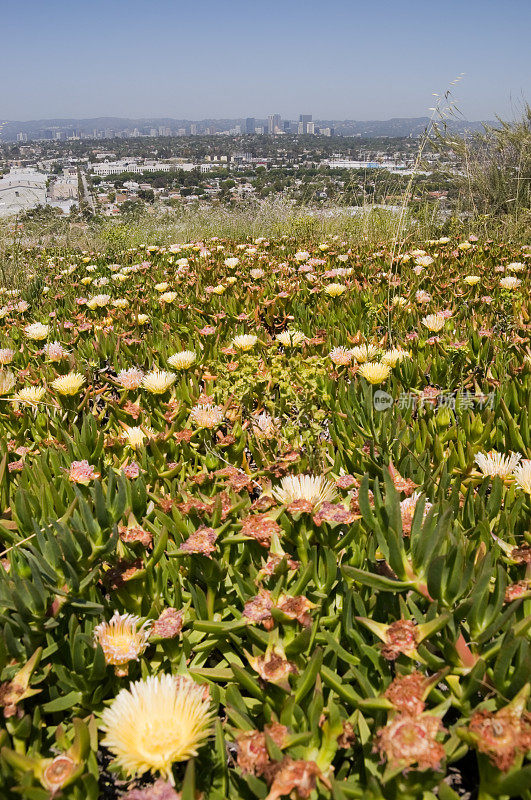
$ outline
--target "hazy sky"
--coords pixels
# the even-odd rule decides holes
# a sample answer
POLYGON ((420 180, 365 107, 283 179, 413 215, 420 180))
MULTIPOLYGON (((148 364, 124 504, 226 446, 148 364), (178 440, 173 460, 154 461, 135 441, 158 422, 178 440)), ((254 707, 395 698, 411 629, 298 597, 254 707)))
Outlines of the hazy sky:
POLYGON ((491 118, 497 113, 509 118, 531 94, 531 0, 264 0, 23 0, 0 0, 2 87, 0 91, 0 120, 63 117, 125 116, 165 116, 190 119, 255 116, 279 113, 288 120, 310 112, 317 118, 385 119, 394 116, 422 116, 433 103, 432 92, 443 93, 461 72, 466 76, 453 90, 455 99, 467 120, 491 118))

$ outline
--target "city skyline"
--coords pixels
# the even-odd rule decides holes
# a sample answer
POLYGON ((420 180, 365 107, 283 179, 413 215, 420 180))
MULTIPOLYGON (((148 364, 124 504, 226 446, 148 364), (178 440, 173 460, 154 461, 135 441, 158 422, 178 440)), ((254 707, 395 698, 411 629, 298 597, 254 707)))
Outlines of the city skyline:
POLYGON ((18 120, 98 116, 212 118, 242 118, 277 113, 284 119, 297 119, 301 109, 311 109, 323 119, 380 119, 424 116, 434 103, 433 92, 442 95, 451 86, 453 99, 466 119, 493 119, 497 113, 506 118, 516 116, 531 82, 531 61, 528 55, 527 31, 531 22, 531 5, 525 0, 516 0, 502 7, 494 0, 449 1, 442 7, 413 0, 392 4, 377 0, 372 5, 332 0, 324 10, 295 0, 289 3, 271 0, 266 13, 240 0, 230 0, 220 15, 218 4, 205 0, 191 7, 180 0, 157 0, 149 5, 141 0, 95 0, 89 5, 53 0, 45 4, 30 0, 22 6, 9 1, 3 13, 3 56, 12 67, 3 91, 0 119, 18 120), (451 83, 461 72, 466 75, 457 87, 451 83))

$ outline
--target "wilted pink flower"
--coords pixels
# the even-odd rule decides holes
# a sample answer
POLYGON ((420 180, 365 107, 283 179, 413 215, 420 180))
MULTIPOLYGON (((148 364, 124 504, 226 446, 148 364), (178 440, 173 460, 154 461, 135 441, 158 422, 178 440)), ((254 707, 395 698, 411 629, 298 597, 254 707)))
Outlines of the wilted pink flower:
POLYGON ((405 769, 415 766, 420 770, 431 769, 439 769, 445 754, 443 745, 435 739, 438 732, 442 730, 442 725, 439 717, 424 715, 412 716, 408 714, 398 714, 383 728, 378 731, 375 748, 381 755, 385 757, 392 768, 401 768, 405 769))
POLYGON ((140 469, 138 464, 134 461, 124 467, 123 471, 126 477, 130 479, 134 479, 138 477, 140 473, 140 469))

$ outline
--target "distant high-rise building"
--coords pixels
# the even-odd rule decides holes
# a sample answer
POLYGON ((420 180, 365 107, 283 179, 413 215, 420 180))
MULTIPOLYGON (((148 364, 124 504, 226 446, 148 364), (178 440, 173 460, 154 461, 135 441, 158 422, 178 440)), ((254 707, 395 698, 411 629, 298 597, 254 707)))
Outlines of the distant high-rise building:
POLYGON ((307 115, 301 114, 299 117, 299 124, 298 133, 306 134, 310 132, 308 129, 308 125, 312 123, 312 115, 307 115), (302 130, 301 128, 302 125, 302 130))
POLYGON ((306 123, 306 133, 311 135, 315 134, 315 123, 311 121, 310 121, 306 123))
POLYGON ((257 126, 255 129, 255 133, 258 135, 262 135, 265 133, 265 129, 264 126, 257 126))
POLYGON ((169 127, 167 126, 160 126, 158 130, 158 135, 161 136, 169 136, 171 135, 171 131, 169 127))
POLYGON ((273 135, 281 131, 281 122, 282 122, 280 114, 273 114, 268 116, 268 133, 273 135))
POLYGON ((247 118, 245 124, 245 132, 248 134, 254 134, 255 132, 256 126, 256 122, 255 118, 247 118))
POLYGON ((193 123, 190 126, 190 135, 197 135, 198 131, 198 127, 197 124, 193 123))
POLYGON ((290 133, 291 131, 291 122, 286 120, 286 121, 283 122, 283 129, 285 133, 290 133))
POLYGON ((28 141, 28 135, 25 133, 21 132, 16 135, 17 142, 21 142, 24 143, 28 141))
POLYGON ((305 126, 303 122, 299 122, 298 124, 297 131, 298 135, 301 135, 305 133, 305 126))

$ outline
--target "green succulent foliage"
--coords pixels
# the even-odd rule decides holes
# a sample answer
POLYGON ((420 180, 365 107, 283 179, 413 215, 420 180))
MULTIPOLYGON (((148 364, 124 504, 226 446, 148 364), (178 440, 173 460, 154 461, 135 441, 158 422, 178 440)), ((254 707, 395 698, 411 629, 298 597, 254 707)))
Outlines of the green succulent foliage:
POLYGON ((0 623, 0 708, 0 794, 7 799, 98 798, 111 786, 133 786, 101 745, 100 715, 129 683, 162 673, 188 676, 209 689, 214 714, 209 744, 172 772, 182 800, 296 797, 389 800, 455 800, 463 788, 482 799, 531 798, 531 768, 528 759, 531 652, 530 495, 511 476, 482 474, 474 459, 492 450, 531 459, 531 369, 527 357, 529 272, 520 271, 521 287, 510 293, 500 287, 496 266, 522 261, 529 255, 503 244, 422 243, 436 264, 419 276, 383 244, 378 252, 329 240, 323 250, 288 236, 271 243, 209 242, 207 256, 191 245, 176 254, 165 248, 124 250, 117 269, 108 254, 70 252, 62 275, 57 251, 30 252, 44 293, 28 292, 27 321, 52 320, 47 342, 61 340, 67 353, 55 363, 29 338, 12 310, 2 318, 2 346, 12 350, 15 383, 0 399, 0 623), (150 637, 120 675, 93 631, 116 612, 149 623, 150 637), (331 350, 374 343, 377 361, 392 345, 410 351, 380 387, 367 383, 350 357, 345 365, 330 358, 331 350), (271 489, 287 474, 324 476, 334 489, 329 503, 300 505, 272 500, 271 489), (183 350, 194 350, 195 360, 163 394, 150 393, 142 384, 124 385, 122 370, 171 370, 167 358, 183 350), (60 396, 49 388, 55 376, 80 372, 86 383, 74 396, 60 396), (496 752, 477 732, 478 720, 498 731, 508 717, 512 726, 496 752), (421 317, 444 306, 453 313, 444 330, 433 339, 421 317), (14 393, 31 384, 47 386, 44 403, 24 404, 14 393), (408 690, 406 712, 396 699, 401 679, 422 676, 422 694, 408 690), (221 421, 212 428, 194 423, 193 408, 217 407, 221 421), (244 736, 252 736, 265 765, 245 763, 244 736), (55 789, 48 780, 50 765, 62 757, 68 769, 55 789), (250 351, 238 351, 233 336, 249 332, 259 337, 250 351), (461 278, 480 263, 483 287, 465 285, 461 278), (83 305, 80 294, 110 294, 102 307, 83 305), (307 246, 317 261, 304 272, 296 253, 307 246), (345 283, 345 293, 333 298, 323 290, 334 279, 345 283), (170 608, 179 614, 171 632, 159 623, 170 608), (178 296, 166 303, 156 285, 166 281, 178 296), (402 738, 400 723, 417 725, 414 742, 402 738), (427 285, 434 298, 425 309, 416 298, 427 285), (380 409, 376 392, 385 389, 391 402, 380 409), (428 755, 419 749, 430 725, 428 755), (235 268, 224 263, 234 253, 241 261, 235 268), (300 771, 293 784, 286 777, 288 768, 300 771), (333 277, 339 263, 353 271, 333 277), (400 277, 399 289, 381 275, 400 277), (455 402, 439 403, 440 394, 450 394, 455 402))

